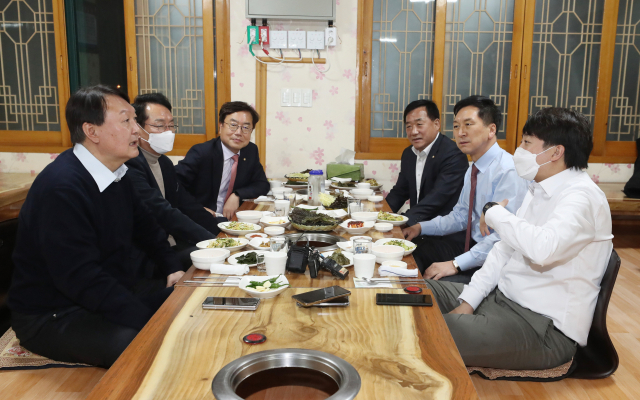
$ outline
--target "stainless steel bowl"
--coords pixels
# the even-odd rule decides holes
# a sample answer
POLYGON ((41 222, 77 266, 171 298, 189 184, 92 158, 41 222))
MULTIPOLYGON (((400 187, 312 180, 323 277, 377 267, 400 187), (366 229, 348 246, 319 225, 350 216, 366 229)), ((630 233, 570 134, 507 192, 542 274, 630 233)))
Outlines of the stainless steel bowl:
POLYGON ((340 236, 331 234, 324 233, 308 232, 300 232, 298 233, 293 233, 282 235, 284 237, 292 241, 301 242, 306 243, 307 239, 310 243, 310 245, 314 247, 321 252, 338 249, 336 243, 346 241, 348 241, 340 236), (312 242, 319 242, 326 243, 326 246, 315 246, 312 242))
POLYGON ((361 378, 355 368, 344 360, 334 355, 319 351, 304 349, 279 349, 258 352, 244 356, 228 364, 217 373, 212 382, 212 390, 214 397, 218 400, 243 400, 236 393, 236 389, 244 380, 257 373, 271 369, 282 369, 281 374, 287 374, 287 368, 301 368, 323 373, 332 379, 338 386, 338 391, 326 399, 331 400, 350 400, 355 398, 361 388, 361 378))

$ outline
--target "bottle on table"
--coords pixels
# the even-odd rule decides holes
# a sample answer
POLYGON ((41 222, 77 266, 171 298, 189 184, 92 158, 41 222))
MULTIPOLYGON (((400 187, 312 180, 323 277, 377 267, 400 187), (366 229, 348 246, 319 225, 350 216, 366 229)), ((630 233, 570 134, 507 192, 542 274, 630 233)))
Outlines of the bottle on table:
POLYGON ((323 170, 313 170, 309 172, 308 184, 308 188, 309 198, 308 204, 312 206, 317 206, 322 205, 320 201, 319 196, 322 190, 322 186, 324 182, 323 170))

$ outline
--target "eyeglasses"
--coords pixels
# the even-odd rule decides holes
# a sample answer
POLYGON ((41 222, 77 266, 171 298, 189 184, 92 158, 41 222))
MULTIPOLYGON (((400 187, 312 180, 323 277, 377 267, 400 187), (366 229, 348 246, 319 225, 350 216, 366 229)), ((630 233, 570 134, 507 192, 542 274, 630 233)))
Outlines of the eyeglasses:
POLYGON ((162 130, 164 132, 168 130, 170 130, 173 132, 177 132, 179 126, 177 124, 161 125, 154 125, 146 123, 145 124, 158 130, 162 130))
POLYGON ((231 132, 235 132, 241 127, 241 129, 242 133, 247 134, 251 133, 253 131, 253 127, 249 125, 245 125, 241 126, 240 125, 236 124, 232 124, 224 122, 227 126, 228 125, 231 132))

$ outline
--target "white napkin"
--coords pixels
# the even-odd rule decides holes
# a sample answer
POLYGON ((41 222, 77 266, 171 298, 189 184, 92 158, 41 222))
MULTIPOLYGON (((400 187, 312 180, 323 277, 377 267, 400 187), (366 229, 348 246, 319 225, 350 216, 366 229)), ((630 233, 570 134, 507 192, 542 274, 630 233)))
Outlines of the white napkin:
MULTIPOLYGON (((393 288, 393 284, 388 282, 382 283, 370 284, 365 281, 358 278, 354 277, 354 286, 357 288, 393 288)), ((381 278, 372 278, 373 282, 381 278)))
POLYGON ((378 269, 378 274, 381 276, 391 276, 412 277, 418 277, 418 269, 407 269, 388 266, 380 266, 378 269))
POLYGON ((272 198, 270 198, 266 196, 260 196, 254 200, 254 203, 263 202, 272 202, 275 200, 272 198))
POLYGON ((249 269, 248 265, 239 264, 235 265, 223 264, 211 264, 210 269, 211 273, 217 274, 230 275, 243 275, 249 273, 249 269))
POLYGON ((341 209, 337 210, 318 210, 317 213, 319 213, 327 215, 333 218, 341 218, 347 215, 347 212, 341 209))

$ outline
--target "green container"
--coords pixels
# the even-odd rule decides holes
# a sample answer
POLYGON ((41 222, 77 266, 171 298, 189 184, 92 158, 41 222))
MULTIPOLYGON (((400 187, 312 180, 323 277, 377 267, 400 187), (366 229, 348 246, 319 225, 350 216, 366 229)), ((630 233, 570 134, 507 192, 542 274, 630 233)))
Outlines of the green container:
POLYGON ((330 179, 334 177, 343 178, 350 178, 354 181, 360 181, 364 179, 364 164, 358 163, 353 164, 355 165, 341 164, 333 162, 327 164, 326 171, 327 169, 327 179, 330 179))

